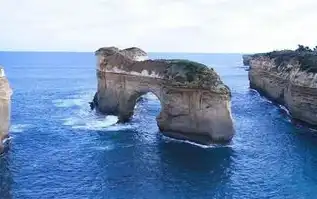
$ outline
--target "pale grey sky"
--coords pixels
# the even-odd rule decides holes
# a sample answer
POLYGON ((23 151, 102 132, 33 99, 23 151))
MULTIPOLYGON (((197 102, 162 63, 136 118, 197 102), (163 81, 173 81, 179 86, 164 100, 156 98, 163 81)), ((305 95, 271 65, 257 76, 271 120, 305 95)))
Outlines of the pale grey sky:
POLYGON ((147 51, 188 52, 258 52, 286 48, 295 48, 299 43, 312 46, 317 45, 317 0, 312 0, 0 0, 0 50, 12 50, 85 51, 93 51, 102 46, 116 46, 123 47, 138 46, 147 51))

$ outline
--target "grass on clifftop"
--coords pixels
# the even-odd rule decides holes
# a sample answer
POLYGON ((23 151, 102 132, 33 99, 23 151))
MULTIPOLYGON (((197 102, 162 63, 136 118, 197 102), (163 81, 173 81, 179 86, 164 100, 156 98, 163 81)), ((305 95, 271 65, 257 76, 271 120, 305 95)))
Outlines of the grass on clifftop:
POLYGON ((188 82, 191 82, 196 80, 200 74, 204 74, 209 68, 206 66, 200 63, 191 61, 189 60, 178 60, 174 59, 176 60, 172 60, 168 61, 171 63, 171 69, 173 69, 169 72, 175 73, 177 70, 177 72, 185 75, 188 82))
POLYGON ((271 59, 274 59, 275 63, 278 67, 284 67, 288 64, 290 63, 291 64, 297 62, 300 64, 300 68, 305 71, 310 72, 317 73, 317 47, 313 50, 308 47, 302 46, 300 44, 296 50, 290 50, 274 51, 266 53, 262 53, 253 55, 254 56, 267 56, 271 59))
POLYGON ((172 59, 174 60, 163 60, 168 63, 169 63, 169 66, 164 73, 167 78, 174 81, 174 82, 183 83, 189 83, 190 85, 194 85, 204 87, 209 87, 215 85, 216 85, 221 82, 219 77, 215 71, 211 68, 210 68, 203 64, 196 62, 188 60, 176 59, 172 59))

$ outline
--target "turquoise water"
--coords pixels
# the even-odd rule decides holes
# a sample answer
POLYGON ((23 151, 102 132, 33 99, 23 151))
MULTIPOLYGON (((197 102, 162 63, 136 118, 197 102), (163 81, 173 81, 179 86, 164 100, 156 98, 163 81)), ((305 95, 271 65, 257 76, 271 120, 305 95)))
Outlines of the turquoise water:
POLYGON ((151 94, 145 95, 143 100, 137 105, 133 119, 130 123, 115 125, 117 117, 111 116, 102 116, 90 111, 88 102, 92 99, 96 89, 95 60, 93 53, 7 53, 1 52, 0 57, 0 64, 5 65, 6 73, 14 90, 13 101, 11 137, 4 155, 0 156, 0 198, 56 198, 60 199, 109 198, 265 198, 317 198, 317 138, 313 132, 307 128, 293 125, 285 111, 270 102, 249 88, 247 72, 242 65, 241 54, 185 54, 151 53, 151 58, 186 58, 202 62, 215 68, 232 91, 232 110, 235 124, 236 134, 232 142, 224 146, 212 146, 208 148, 167 138, 161 135, 156 125, 155 118, 160 109, 159 101, 151 94))

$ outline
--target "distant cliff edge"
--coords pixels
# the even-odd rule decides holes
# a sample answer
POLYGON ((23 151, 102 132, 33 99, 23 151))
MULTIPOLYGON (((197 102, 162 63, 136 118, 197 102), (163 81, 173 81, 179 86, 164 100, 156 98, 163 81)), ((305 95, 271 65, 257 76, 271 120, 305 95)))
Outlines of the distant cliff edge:
POLYGON ((243 56, 243 63, 250 66, 249 75, 250 87, 259 91, 269 98, 287 107, 292 117, 299 120, 307 123, 311 125, 317 126, 317 49, 312 50, 307 47, 301 46, 296 50, 286 50, 269 52, 243 56))
POLYGON ((3 144, 4 140, 8 137, 8 135, 10 124, 10 119, 11 103, 11 99, 12 91, 10 87, 9 83, 5 75, 4 69, 0 66, 0 153, 2 152, 4 147, 3 144))
POLYGON ((245 66, 249 66, 251 58, 252 58, 252 55, 248 55, 250 54, 246 55, 243 55, 243 63, 245 66))

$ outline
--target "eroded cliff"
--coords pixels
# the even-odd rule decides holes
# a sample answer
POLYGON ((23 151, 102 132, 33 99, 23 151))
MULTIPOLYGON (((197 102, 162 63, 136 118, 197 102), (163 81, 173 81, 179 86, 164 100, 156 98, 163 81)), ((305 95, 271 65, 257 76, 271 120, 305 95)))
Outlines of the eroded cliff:
POLYGON ((317 61, 316 63, 317 55, 313 52, 302 52, 287 50, 284 51, 277 51, 252 55, 251 59, 249 61, 250 68, 249 73, 250 87, 260 91, 269 98, 287 107, 292 117, 312 125, 317 125, 317 61))
POLYGON ((249 66, 250 64, 250 60, 252 59, 252 55, 243 55, 243 63, 245 66, 249 66))
POLYGON ((4 70, 1 66, 0 69, 0 153, 2 152, 3 148, 3 143, 4 139, 8 137, 8 135, 10 124, 10 113, 11 99, 12 91, 9 85, 9 83, 5 75, 4 70))
POLYGON ((103 48, 96 51, 97 63, 98 90, 94 98, 93 106, 102 113, 118 115, 121 122, 127 122, 133 114, 134 107, 138 98, 147 92, 151 92, 157 96, 161 103, 161 112, 157 118, 157 122, 160 130, 167 135, 178 138, 186 139, 206 144, 213 142, 226 141, 230 141, 234 133, 231 115, 231 111, 230 102, 231 98, 229 89, 220 79, 217 73, 213 70, 202 64, 186 60, 150 60, 140 61, 139 56, 146 57, 146 52, 136 48, 131 48, 123 50, 113 47, 103 48))

